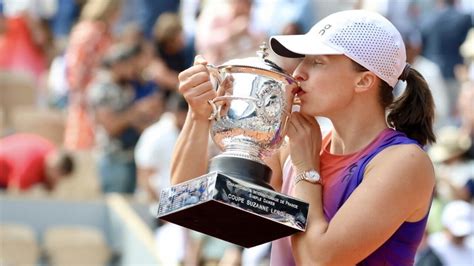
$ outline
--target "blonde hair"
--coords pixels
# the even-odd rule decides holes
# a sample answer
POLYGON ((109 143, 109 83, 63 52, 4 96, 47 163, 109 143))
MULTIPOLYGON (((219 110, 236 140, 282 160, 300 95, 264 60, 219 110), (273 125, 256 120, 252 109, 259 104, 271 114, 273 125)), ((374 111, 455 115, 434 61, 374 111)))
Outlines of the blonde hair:
POLYGON ((122 1, 120 0, 88 0, 82 10, 80 18, 82 20, 97 20, 104 21, 111 16, 115 12, 120 9, 122 1))
POLYGON ((153 34, 155 38, 159 45, 162 45, 170 41, 173 41, 175 36, 181 32, 182 32, 182 27, 181 20, 178 14, 170 12, 166 12, 159 16, 159 17, 156 21, 153 30, 153 34))

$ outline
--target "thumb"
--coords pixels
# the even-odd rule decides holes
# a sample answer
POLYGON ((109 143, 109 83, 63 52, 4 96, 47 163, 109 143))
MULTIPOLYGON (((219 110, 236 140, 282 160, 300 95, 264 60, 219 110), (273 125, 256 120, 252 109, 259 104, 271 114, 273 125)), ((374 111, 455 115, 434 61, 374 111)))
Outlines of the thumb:
POLYGON ((203 65, 207 65, 207 60, 201 55, 196 55, 194 61, 194 65, 202 64, 203 65))

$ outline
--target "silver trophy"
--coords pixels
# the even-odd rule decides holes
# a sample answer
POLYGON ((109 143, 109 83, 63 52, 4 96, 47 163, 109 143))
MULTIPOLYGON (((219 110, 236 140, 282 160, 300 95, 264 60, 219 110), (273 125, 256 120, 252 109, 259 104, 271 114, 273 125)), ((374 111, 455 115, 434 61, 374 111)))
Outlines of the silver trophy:
POLYGON ((218 67, 208 66, 212 81, 216 84, 217 97, 209 102, 212 107, 210 136, 223 152, 210 160, 209 173, 191 180, 162 190, 158 213, 158 218, 246 247, 251 247, 305 230, 308 208, 308 204, 297 199, 274 191, 269 184, 272 171, 264 162, 264 158, 280 147, 283 142, 294 99, 294 92, 298 85, 294 78, 286 73, 278 66, 267 59, 265 42, 257 53, 258 57, 231 60, 218 67))

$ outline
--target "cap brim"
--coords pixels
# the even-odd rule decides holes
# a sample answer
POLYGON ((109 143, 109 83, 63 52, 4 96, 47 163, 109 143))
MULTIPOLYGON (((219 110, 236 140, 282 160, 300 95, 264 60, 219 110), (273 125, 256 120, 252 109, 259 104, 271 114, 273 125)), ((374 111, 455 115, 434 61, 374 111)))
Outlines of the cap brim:
POLYGON ((470 222, 471 221, 457 221, 448 227, 448 228, 454 236, 461 237, 469 235, 472 233, 472 226, 470 222))
POLYGON ((282 35, 272 36, 269 41, 271 49, 278 55, 285 57, 294 58, 298 58, 303 57, 306 55, 330 55, 343 54, 343 52, 337 50, 331 47, 319 40, 313 36, 309 36, 307 33, 303 35, 282 35))

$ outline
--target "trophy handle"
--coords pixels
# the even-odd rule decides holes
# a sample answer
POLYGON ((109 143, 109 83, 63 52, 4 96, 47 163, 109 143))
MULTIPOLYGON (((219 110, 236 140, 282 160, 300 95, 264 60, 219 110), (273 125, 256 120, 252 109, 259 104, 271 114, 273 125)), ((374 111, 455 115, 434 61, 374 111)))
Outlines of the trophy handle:
MULTIPOLYGON (((222 79, 221 74, 217 66, 211 64, 207 64, 206 67, 209 73, 211 78, 211 82, 213 86, 216 91, 218 90, 221 83, 222 83, 222 79)), ((220 120, 220 114, 221 106, 217 106, 215 103, 215 99, 211 100, 208 100, 208 102, 211 106, 212 108, 212 112, 208 118, 210 120, 220 120)))
POLYGON ((211 77, 211 83, 212 83, 215 90, 217 91, 219 87, 223 80, 222 79, 220 70, 215 66, 211 64, 207 64, 206 67, 211 77))
POLYGON ((257 98, 251 97, 234 96, 226 95, 222 95, 224 96, 219 96, 211 100, 208 100, 208 102, 211 106, 212 108, 212 112, 208 119, 210 120, 214 120, 218 121, 221 119, 221 115, 222 107, 227 104, 231 102, 233 100, 240 100, 254 102, 255 106, 258 106, 259 101, 257 98), (216 104, 216 102, 220 102, 222 101, 226 103, 224 104, 216 104))
POLYGON ((219 121, 221 118, 220 114, 222 105, 217 106, 215 103, 215 99, 211 100, 208 100, 208 102, 211 106, 212 108, 212 112, 208 118, 210 120, 214 120, 219 121))

